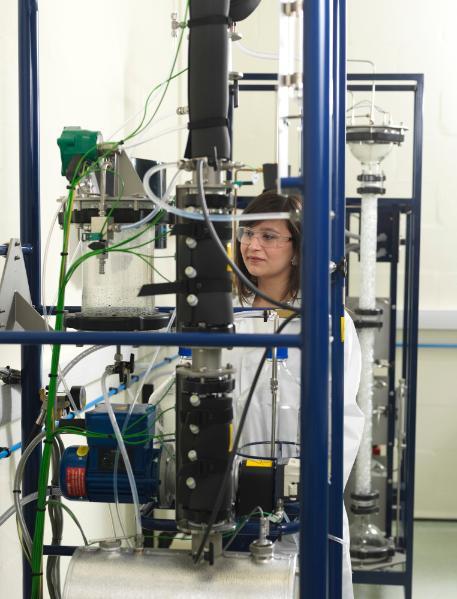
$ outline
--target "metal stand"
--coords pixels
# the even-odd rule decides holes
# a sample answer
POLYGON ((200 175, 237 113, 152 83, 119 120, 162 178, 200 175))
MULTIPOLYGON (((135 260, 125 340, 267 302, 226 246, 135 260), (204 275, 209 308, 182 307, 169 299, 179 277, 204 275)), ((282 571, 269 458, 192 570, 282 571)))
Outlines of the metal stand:
MULTIPOLYGON (((36 416, 35 402, 41 383, 41 345, 54 343, 77 344, 97 343, 106 344, 209 346, 273 346, 299 347, 303 352, 301 375, 301 454, 307 458, 301 461, 301 514, 300 597, 318 599, 339 598, 341 590, 341 550, 331 549, 329 565, 329 530, 340 537, 341 525, 342 477, 342 346, 337 335, 342 309, 342 277, 338 274, 331 293, 329 265, 331 256, 338 261, 342 256, 343 217, 344 95, 344 40, 345 0, 322 0, 304 3, 304 70, 306 74, 303 101, 303 160, 300 178, 282 180, 282 185, 298 188, 304 197, 303 230, 302 307, 302 331, 300 335, 231 336, 229 344, 224 334, 204 335, 196 333, 143 335, 136 333, 94 333, 8 332, 0 333, 0 343, 17 343, 23 345, 22 438, 26 442, 36 416), (334 450, 332 460, 332 485, 328 485, 328 458, 329 316, 331 312, 335 340, 332 362, 335 377, 332 414, 334 450), (334 212, 331 253, 330 210, 334 212), (329 98, 332 75, 335 92, 333 98, 329 98), (335 119, 331 121, 330 99, 334 105, 335 119), (334 64, 331 60, 330 46, 334 47, 334 64), (329 525, 329 505, 333 511, 329 525)), ((32 301, 40 311, 40 254, 37 40, 37 0, 19 0, 19 49, 21 164, 21 242, 31 244, 33 252, 27 259, 32 301)), ((27 464, 23 492, 27 494, 36 491, 40 460, 38 450, 27 464)), ((24 597, 30 597, 31 577, 29 568, 24 561, 24 597)), ((27 524, 33 533, 34 507, 32 503, 26 512, 27 524)), ((417 319, 408 322, 408 342, 413 342, 417 319)), ((276 81, 276 74, 268 78, 276 81)))
MULTIPOLYGON (((412 197, 406 198, 383 198, 380 202, 379 215, 384 220, 389 219, 397 225, 401 214, 406 215, 406 257, 405 261, 403 343, 401 378, 405 380, 406 404, 405 429, 407 444, 401 460, 401 488, 394 488, 394 450, 399 402, 396 392, 397 379, 395 370, 398 272, 398 242, 386 248, 386 256, 382 260, 390 264, 390 277, 389 350, 387 428, 387 484, 385 526, 386 535, 391 537, 394 518, 394 506, 399 500, 401 507, 401 516, 397 532, 397 544, 403 553, 403 569, 388 570, 385 563, 382 567, 357 569, 352 576, 355 584, 400 585, 404 587, 405 599, 412 599, 412 584, 415 442, 417 360, 420 235, 422 156, 422 126, 423 74, 396 74, 360 75, 348 75, 348 91, 371 91, 371 81, 376 81, 376 92, 391 92, 410 93, 414 94, 413 154, 412 158, 413 166, 412 197)), ((347 198, 347 214, 360 213, 360 198, 347 198)))

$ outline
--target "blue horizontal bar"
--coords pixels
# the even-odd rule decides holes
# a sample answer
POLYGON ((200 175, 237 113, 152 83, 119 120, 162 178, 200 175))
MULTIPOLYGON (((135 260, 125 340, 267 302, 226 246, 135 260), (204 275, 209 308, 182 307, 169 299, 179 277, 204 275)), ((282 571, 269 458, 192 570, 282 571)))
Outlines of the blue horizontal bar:
MULTIPOLYGON (((403 210, 410 210, 414 208, 415 202, 415 198, 396 198, 382 197, 382 207, 388 207, 397 206, 403 210)), ((347 210, 352 211, 356 209, 360 209, 361 203, 361 197, 346 197, 347 210)))
MULTIPOLYGON (((405 84, 376 84, 375 87, 375 91, 380 92, 417 92, 417 85, 405 84)), ((372 86, 367 84, 363 85, 359 84, 351 84, 347 86, 348 91, 364 91, 368 92, 372 91, 372 86)))
MULTIPOLYGON (((416 346, 419 348, 434 349, 457 349, 457 344, 455 343, 420 343, 416 346)), ((403 343, 396 343, 396 347, 401 348, 403 347, 403 343)))
POLYGON ((44 545, 43 550, 43 555, 58 556, 72 556, 78 547, 77 546, 59 545, 44 545))
MULTIPOLYGON (((23 255, 32 254, 33 252, 33 247, 29 244, 25 244, 21 247, 23 255)), ((8 253, 9 244, 1 244, 0 247, 0 256, 4 256, 8 253)))
POLYGON ((423 73, 410 74, 412 73, 386 74, 360 73, 347 73, 347 81, 413 81, 422 82, 424 77, 423 73))
POLYGON ((150 346, 221 347, 300 347, 300 336, 292 334, 258 334, 202 333, 161 333, 139 332, 67 332, 33 331, 5 331, 0 333, 0 344, 37 345, 89 345, 93 344, 109 346, 116 345, 150 346))
POLYGON ((356 571, 353 572, 352 579, 354 584, 366 584, 404 586, 407 580, 405 572, 381 571, 356 571))
POLYGON ((243 76, 242 81, 248 81, 269 80, 277 80, 278 77, 277 73, 244 73, 243 76))
POLYGON ((281 187, 284 188, 303 188, 304 184, 304 180, 303 177, 285 177, 281 178, 281 187))
POLYGON ((251 91, 249 92, 256 91, 274 91, 278 90, 276 85, 268 84, 241 84, 243 85, 239 85, 239 91, 251 91))

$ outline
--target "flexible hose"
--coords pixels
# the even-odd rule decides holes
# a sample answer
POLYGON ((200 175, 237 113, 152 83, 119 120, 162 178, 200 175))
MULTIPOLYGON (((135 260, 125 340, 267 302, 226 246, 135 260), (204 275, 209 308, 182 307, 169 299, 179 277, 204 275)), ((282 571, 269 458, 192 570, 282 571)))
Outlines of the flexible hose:
MULTIPOLYGON (((156 206, 152 211, 139 221, 132 223, 127 223, 119 226, 120 231, 122 231, 140 227, 150 222, 159 212, 161 208, 156 206)), ((160 172, 165 170, 171 166, 177 166, 177 163, 164 163, 153 166, 147 173, 151 173, 150 178, 156 174, 160 172)), ((177 177, 180 171, 173 177, 171 182, 166 191, 162 199, 163 202, 167 203, 170 194, 177 177)))
POLYGON ((141 521, 141 517, 139 500, 137 488, 133 472, 130 461, 122 435, 121 431, 117 422, 107 389, 106 382, 109 372, 105 371, 101 380, 102 391, 104 396, 109 418, 117 441, 119 450, 123 458, 127 474, 132 495, 135 513, 136 529, 136 547, 140 549, 143 545, 143 539, 141 521))
MULTIPOLYGON (((205 219, 201 213, 181 209, 171 205, 154 194, 150 184, 150 179, 156 172, 157 167, 155 166, 146 172, 143 180, 143 184, 146 192, 150 199, 160 208, 177 216, 194 220, 204 221, 205 219)), ((257 212, 252 214, 221 214, 211 215, 210 220, 221 222, 244 221, 259 221, 259 216, 257 212)), ((280 219, 289 220, 291 215, 287 212, 266 212, 261 215, 263 220, 276 220, 280 219)))
MULTIPOLYGON (((129 408, 129 410, 123 426, 123 431, 125 431, 129 422, 135 405, 141 395, 145 383, 148 379, 154 367, 161 348, 159 346, 154 353, 150 363, 140 384, 135 395, 134 399, 129 408)), ((115 455, 114 465, 113 486, 116 511, 120 522, 119 509, 118 485, 117 481, 119 458, 119 451, 117 451, 115 455)), ((166 330, 167 333, 170 332, 174 322, 176 314, 176 310, 175 308, 170 317, 166 330)), ((141 517, 140 519, 140 527, 141 525, 141 517)))

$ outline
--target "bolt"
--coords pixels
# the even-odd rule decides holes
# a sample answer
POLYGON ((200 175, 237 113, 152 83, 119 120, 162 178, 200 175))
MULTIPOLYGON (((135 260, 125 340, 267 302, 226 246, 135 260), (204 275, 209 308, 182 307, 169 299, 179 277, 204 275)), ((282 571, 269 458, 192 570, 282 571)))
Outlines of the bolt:
POLYGON ((188 488, 193 489, 195 489, 197 485, 195 479, 192 477, 188 477, 186 480, 186 484, 188 488))
POLYGON ((192 434, 196 435, 199 434, 200 430, 198 426, 190 423, 189 428, 192 434))
POLYGON ((191 266, 187 266, 184 271, 184 272, 187 277, 192 279, 196 277, 197 273, 196 269, 195 268, 191 266))
POLYGON ((195 407, 200 405, 201 402, 199 396, 195 394, 192 394, 189 399, 191 405, 195 407))
POLYGON ((190 450, 187 455, 190 461, 196 461, 197 459, 197 452, 194 450, 190 450))
POLYGON ((198 297, 194 294, 189 294, 186 299, 188 304, 192 307, 195 307, 198 303, 198 297))
POLYGON ((194 239, 190 237, 187 237, 185 241, 186 244, 189 249, 195 249, 197 246, 197 241, 194 239))

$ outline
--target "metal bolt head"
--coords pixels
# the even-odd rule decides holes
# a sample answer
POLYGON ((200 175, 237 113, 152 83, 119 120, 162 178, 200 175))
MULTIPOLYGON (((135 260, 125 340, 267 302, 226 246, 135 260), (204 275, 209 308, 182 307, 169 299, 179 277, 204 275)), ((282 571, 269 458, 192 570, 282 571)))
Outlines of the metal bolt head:
POLYGON ((200 405, 201 403, 200 397, 197 395, 196 394, 192 394, 189 399, 191 405, 195 407, 200 405))
POLYGON ((192 477, 188 477, 186 480, 186 486, 190 489, 195 489, 197 485, 195 479, 192 477))
POLYGON ((195 307, 198 303, 198 298, 197 296, 193 294, 189 294, 186 299, 188 304, 192 307, 195 307))
POLYGON ((191 266, 187 266, 184 271, 185 275, 189 278, 193 279, 194 278, 197 276, 197 272, 195 268, 191 266))
POLYGON ((195 249, 197 246, 197 241, 194 239, 190 237, 187 237, 185 241, 186 245, 189 249, 195 249))
POLYGON ((192 434, 196 435, 199 434, 200 430, 198 426, 190 423, 189 428, 192 434))
POLYGON ((188 454, 187 455, 190 461, 196 461, 197 459, 197 454, 196 450, 189 450, 188 454))

